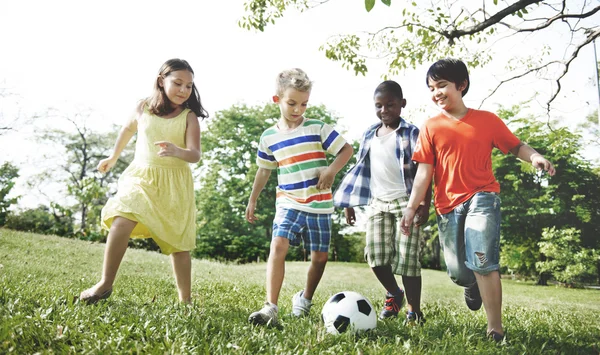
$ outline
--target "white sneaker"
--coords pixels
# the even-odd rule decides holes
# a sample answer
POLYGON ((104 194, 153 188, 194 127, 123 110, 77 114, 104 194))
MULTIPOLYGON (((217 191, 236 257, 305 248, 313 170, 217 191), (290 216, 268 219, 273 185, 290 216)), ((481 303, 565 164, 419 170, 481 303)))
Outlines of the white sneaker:
POLYGON ((278 307, 266 301, 265 304, 261 310, 252 313, 249 317, 248 321, 253 324, 262 325, 276 325, 278 321, 277 317, 278 315, 278 307))
POLYGON ((312 301, 307 299, 303 297, 304 290, 301 290, 293 296, 292 303, 292 314, 298 317, 305 316, 309 314, 310 309, 312 305, 312 301))

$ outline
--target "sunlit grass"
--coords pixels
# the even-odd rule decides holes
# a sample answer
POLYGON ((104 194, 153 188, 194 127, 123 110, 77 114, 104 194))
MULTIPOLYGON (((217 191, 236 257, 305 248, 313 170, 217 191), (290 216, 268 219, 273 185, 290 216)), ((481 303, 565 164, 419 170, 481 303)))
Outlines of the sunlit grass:
POLYGON ((197 260, 193 261, 193 306, 178 304, 169 258, 158 253, 132 249, 127 252, 111 298, 94 306, 84 306, 75 299, 81 290, 94 284, 99 279, 104 245, 54 237, 0 230, 0 353, 107 353, 321 354, 475 353, 479 354, 512 353, 580 353, 597 354, 600 350, 600 291, 541 287, 509 280, 504 281, 504 322, 509 338, 508 343, 496 344, 485 338, 485 311, 470 312, 463 303, 462 289, 453 285, 444 272, 424 270, 423 307, 428 322, 422 327, 404 327, 399 320, 380 322, 374 331, 357 337, 348 334, 333 336, 326 334, 320 319, 320 309, 331 295, 342 290, 358 291, 380 308, 384 291, 365 264, 329 263, 315 297, 312 313, 307 319, 297 319, 287 316, 291 311, 291 298, 304 284, 307 262, 288 263, 280 301, 281 328, 254 327, 247 323, 248 314, 260 308, 265 296, 265 264, 233 265, 197 260))

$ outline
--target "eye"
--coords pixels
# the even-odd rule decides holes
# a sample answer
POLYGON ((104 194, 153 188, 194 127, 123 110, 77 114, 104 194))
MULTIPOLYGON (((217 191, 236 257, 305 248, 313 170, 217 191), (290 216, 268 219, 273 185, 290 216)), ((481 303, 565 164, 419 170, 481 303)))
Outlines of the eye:
POLYGON ((307 104, 305 103, 302 104, 303 107, 307 107, 307 104))

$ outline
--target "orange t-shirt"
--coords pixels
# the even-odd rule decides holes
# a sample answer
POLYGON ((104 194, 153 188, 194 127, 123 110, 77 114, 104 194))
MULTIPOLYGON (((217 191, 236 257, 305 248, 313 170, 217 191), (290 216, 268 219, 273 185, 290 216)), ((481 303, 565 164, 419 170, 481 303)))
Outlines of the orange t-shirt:
POLYGON ((460 204, 466 201, 476 193, 481 191, 500 192, 500 186, 493 174, 491 156, 492 149, 496 147, 505 154, 519 144, 520 140, 512 133, 501 119, 491 112, 469 109, 467 113, 462 119, 458 120, 449 117, 442 113, 427 120, 421 129, 415 151, 412 158, 415 162, 434 165, 434 204, 438 214, 445 214, 450 212, 460 204))

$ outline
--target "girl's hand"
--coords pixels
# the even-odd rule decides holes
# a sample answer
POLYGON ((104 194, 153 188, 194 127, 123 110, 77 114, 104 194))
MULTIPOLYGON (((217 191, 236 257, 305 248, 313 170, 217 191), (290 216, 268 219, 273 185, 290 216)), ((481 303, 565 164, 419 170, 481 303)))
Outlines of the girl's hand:
POLYGON ((170 142, 166 141, 158 141, 153 144, 160 147, 160 151, 156 154, 161 157, 169 157, 167 156, 177 157, 178 152, 179 148, 174 144, 170 142))
POLYGON ((101 160, 98 165, 97 168, 101 173, 107 173, 115 164, 117 160, 117 159, 110 158, 106 158, 106 159, 101 160))

